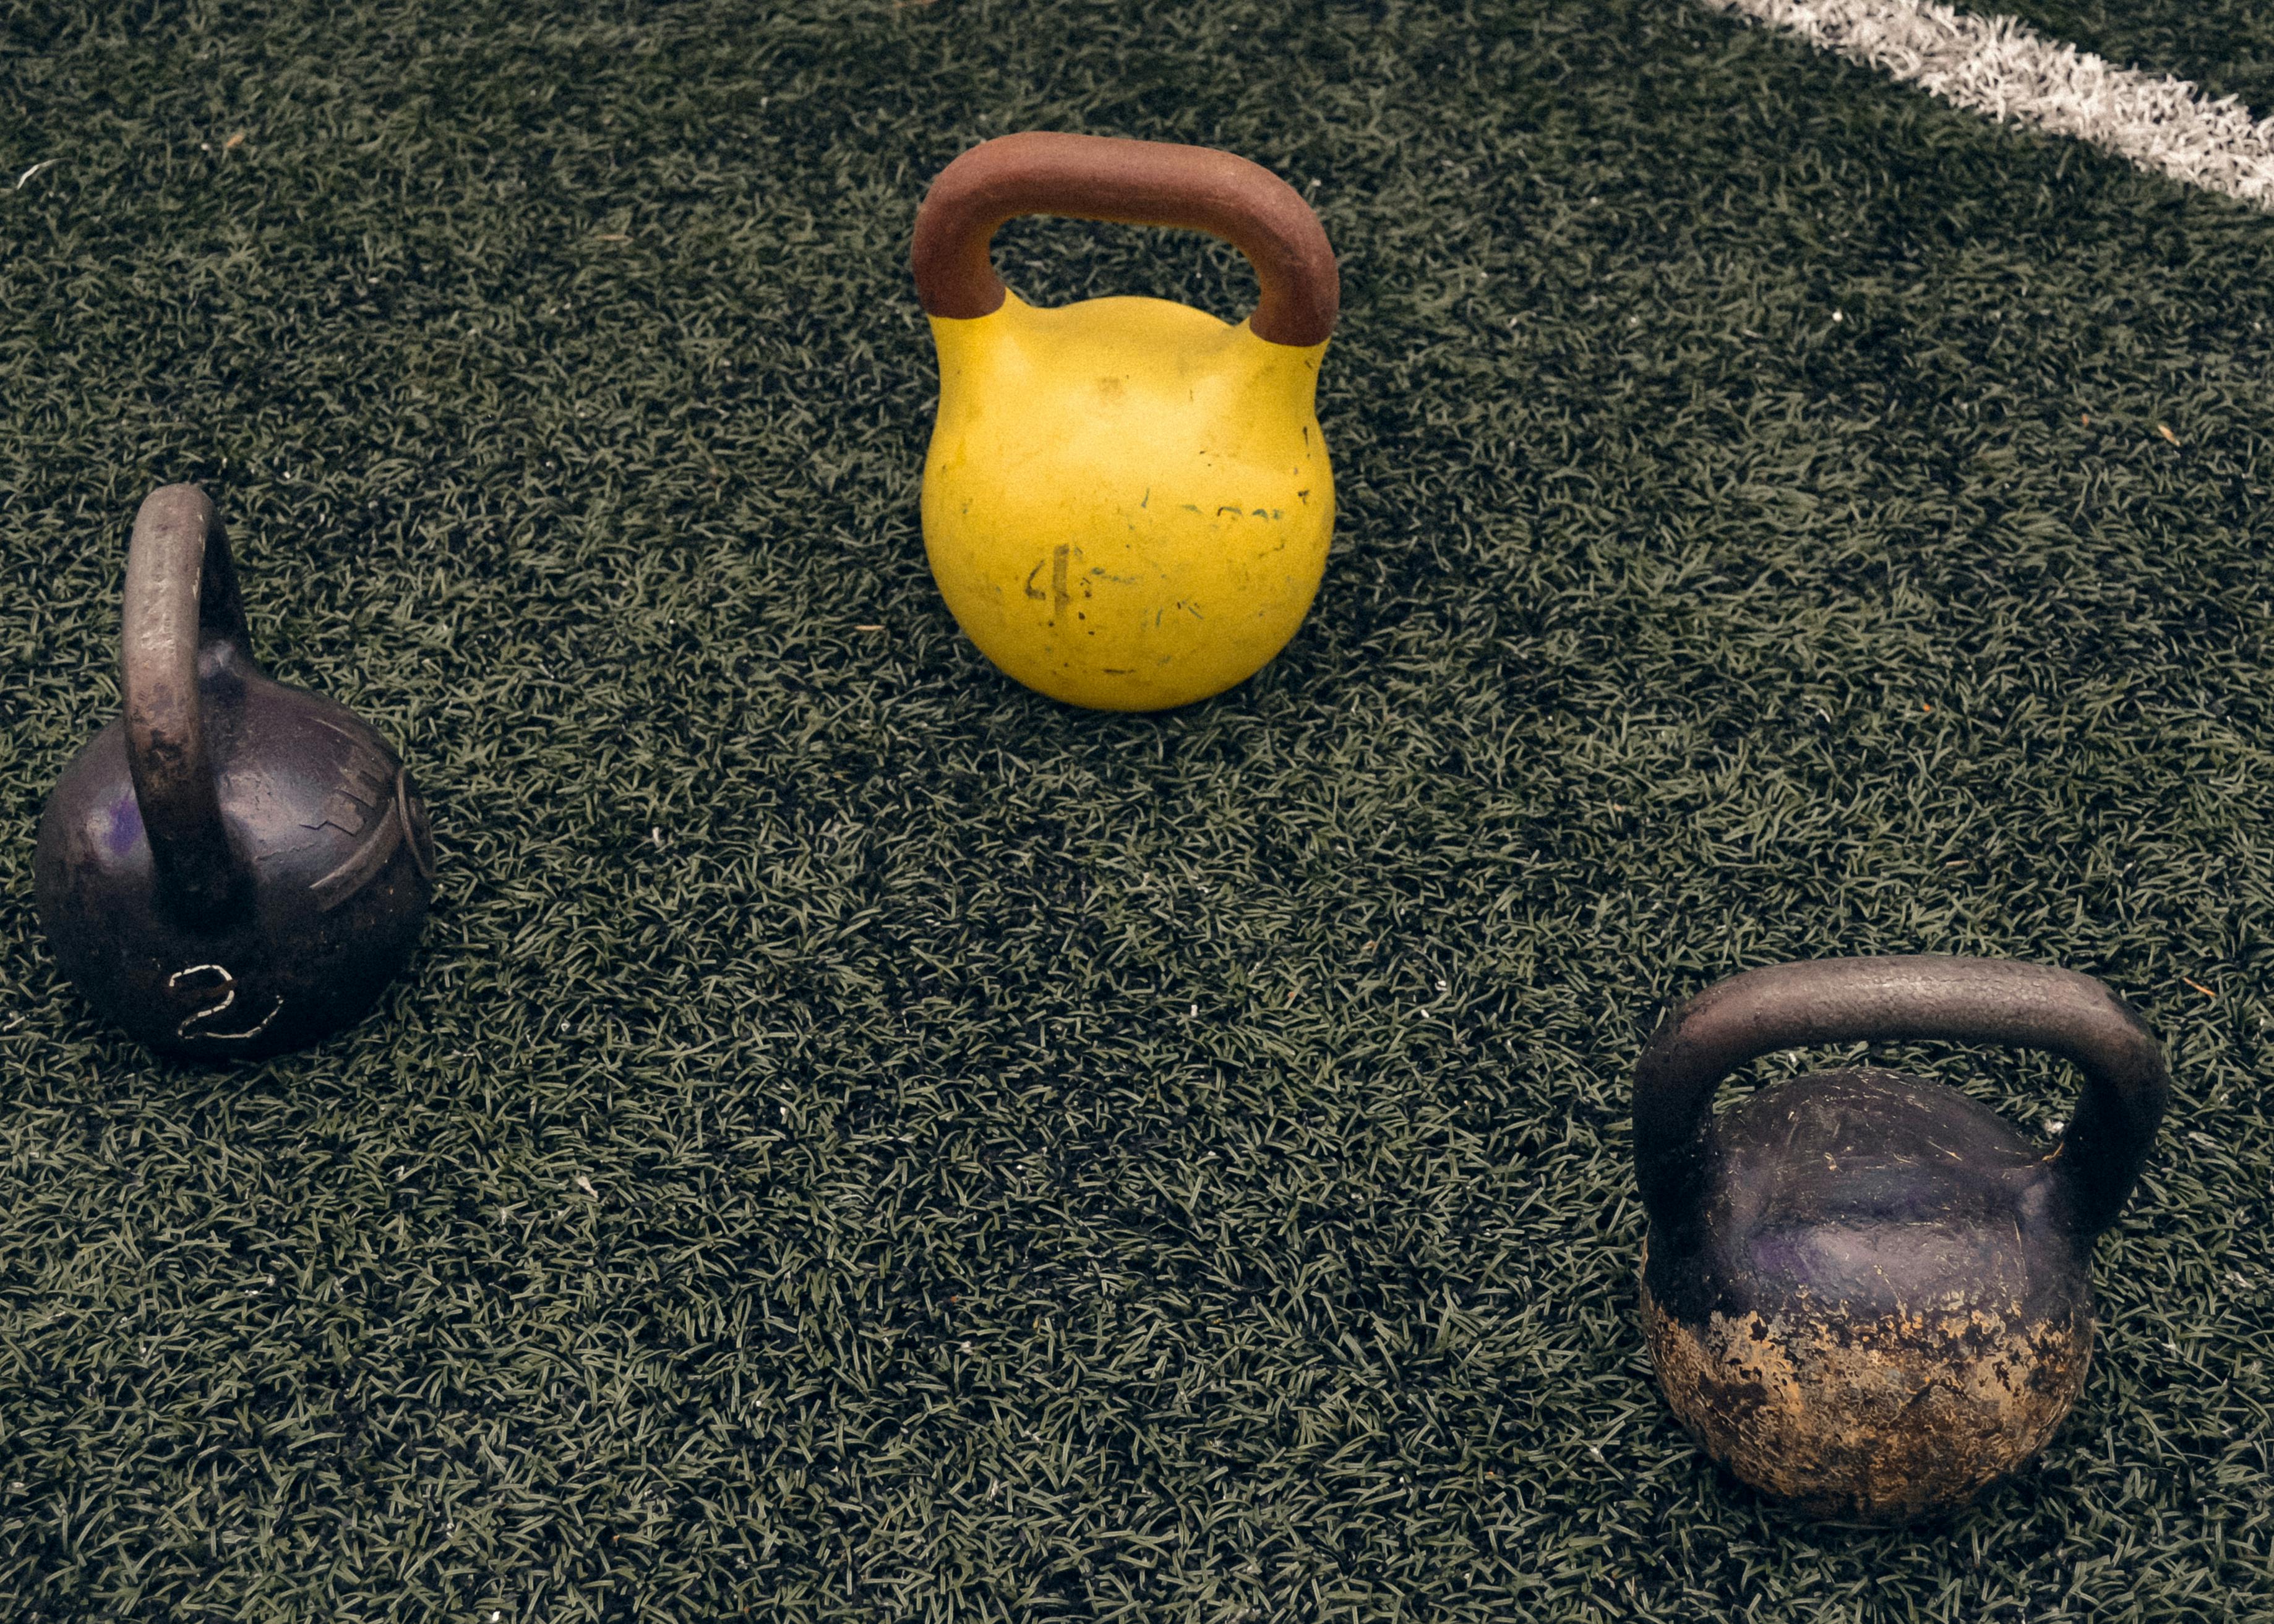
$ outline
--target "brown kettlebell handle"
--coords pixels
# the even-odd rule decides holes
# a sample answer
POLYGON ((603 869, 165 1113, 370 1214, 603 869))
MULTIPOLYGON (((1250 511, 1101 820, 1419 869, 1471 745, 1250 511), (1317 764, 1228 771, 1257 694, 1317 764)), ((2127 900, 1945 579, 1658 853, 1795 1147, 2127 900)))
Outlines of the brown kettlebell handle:
POLYGON ((1198 147, 1058 132, 1031 132, 996 138, 961 154, 936 177, 917 214, 912 261, 921 302, 930 316, 971 320, 999 310, 1007 291, 992 267, 990 250, 994 232, 1012 218, 1034 214, 1202 230, 1232 244, 1250 260, 1261 296, 1248 324, 1256 335, 1280 345, 1307 347, 1326 342, 1337 317, 1340 288, 1334 254, 1315 214, 1288 184, 1260 165, 1226 152, 1198 147))
POLYGON ((2112 1223, 2139 1177, 2169 1096, 2168 1075, 2159 1046, 2133 1008, 2097 979, 2057 967, 2003 960, 1924 956, 1806 961, 1744 972, 1712 987, 1667 1015, 1637 1064, 1634 1109, 1635 1157, 1645 1205, 1654 1222, 1674 1222, 1692 1210, 1703 1187, 1705 1139, 1713 1092, 1728 1075, 1758 1057, 1793 1048, 1874 1041, 1944 1040, 2044 1049, 2071 1061, 2085 1074, 2086 1088, 2051 1161, 2069 1183, 2078 1221, 2088 1237, 2112 1223))
POLYGON ((136 516, 126 568, 122 649, 126 745, 134 790, 152 852, 156 883, 166 903, 190 918, 216 917, 238 896, 241 866, 229 843, 200 697, 200 652, 219 644, 249 653, 247 632, 233 561, 214 507, 200 488, 185 484, 162 487, 146 499, 136 516))

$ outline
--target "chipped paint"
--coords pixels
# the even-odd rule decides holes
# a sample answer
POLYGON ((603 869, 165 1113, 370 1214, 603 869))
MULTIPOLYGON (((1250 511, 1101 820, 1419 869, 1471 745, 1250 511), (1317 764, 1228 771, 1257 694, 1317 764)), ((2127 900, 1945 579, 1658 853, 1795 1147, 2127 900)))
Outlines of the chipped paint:
POLYGON ((1958 1506, 2037 1454, 2075 1402, 2089 1367, 2093 1332, 2089 1305, 2080 1303, 2067 1319, 2036 1320, 1977 1304, 1951 1310, 1856 1318, 1838 1314, 1712 1314, 1704 1325, 1685 1324, 1660 1308, 1645 1284, 1642 1308, 1654 1368, 1671 1409, 1706 1451, 1751 1486, 1818 1514, 1895 1522, 1958 1506))

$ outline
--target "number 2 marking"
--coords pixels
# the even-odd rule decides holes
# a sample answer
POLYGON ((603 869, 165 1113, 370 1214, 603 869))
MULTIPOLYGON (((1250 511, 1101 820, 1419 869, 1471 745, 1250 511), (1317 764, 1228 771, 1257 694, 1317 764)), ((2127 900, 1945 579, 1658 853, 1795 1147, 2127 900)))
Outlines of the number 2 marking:
POLYGON ((220 1001, 208 1004, 184 1018, 177 1026, 177 1037, 185 1040, 205 1040, 219 1041, 245 1041, 260 1035, 282 1009, 282 997, 272 994, 272 1008, 257 1024, 244 1031, 231 1032, 192 1029, 219 1017, 236 1004, 240 982, 234 974, 220 964, 205 964, 190 966, 174 974, 167 981, 169 992, 221 993, 220 1001), (190 978, 209 976, 218 978, 207 987, 185 987, 190 978))

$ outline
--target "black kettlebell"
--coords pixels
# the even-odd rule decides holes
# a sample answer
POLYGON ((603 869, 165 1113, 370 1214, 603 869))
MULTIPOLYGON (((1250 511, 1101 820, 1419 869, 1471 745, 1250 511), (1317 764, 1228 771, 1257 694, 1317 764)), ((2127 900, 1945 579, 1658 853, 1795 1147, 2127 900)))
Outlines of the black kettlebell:
POLYGON ((94 1007, 154 1050, 209 1060, 262 1056, 316 1041, 359 1019, 408 959, 425 919, 435 870, 426 812, 407 771, 378 734, 336 703, 264 677, 253 663, 230 553, 211 503, 194 485, 175 485, 148 496, 136 518, 126 568, 122 663, 124 714, 97 734, 64 773, 42 816, 34 858, 35 906, 62 967, 94 1007))
POLYGON ((2081 1392, 2092 1345, 2089 1251, 2133 1190, 2169 1096, 2159 1046, 2133 1009, 2097 980, 2047 966, 1955 958, 1922 957, 1803 962, 1751 971, 1710 988, 1665 1019, 1638 1064, 1634 1113, 1636 1168, 1649 1220, 1641 1302, 1653 1365, 1670 1407, 1709 1454, 1752 1486, 1819 1514, 1894 1522, 1957 1506, 2041 1449, 2081 1392), (2086 1086, 2067 1129, 2049 1152, 1951 1087, 1868 1066, 1819 1072, 1761 1090, 1716 1116, 1711 1100, 1723 1078, 1762 1055, 1803 1046, 1924 1038, 2044 1049, 2076 1064, 2086 1086))

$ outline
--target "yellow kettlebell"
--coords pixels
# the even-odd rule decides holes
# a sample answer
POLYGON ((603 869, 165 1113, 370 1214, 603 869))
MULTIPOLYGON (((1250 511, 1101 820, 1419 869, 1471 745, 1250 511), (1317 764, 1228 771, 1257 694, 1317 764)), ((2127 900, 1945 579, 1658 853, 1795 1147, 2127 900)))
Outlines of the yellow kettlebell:
POLYGON ((962 630, 1006 673, 1053 698, 1096 709, 1153 710, 1201 700, 1244 680, 1276 655, 1302 622, 1321 578, 1335 513, 1330 466, 1314 406, 1319 366, 1338 309, 1335 257, 1315 214, 1285 182, 1248 160, 1205 147, 1029 132, 990 140, 960 155, 936 179, 917 214, 912 266, 940 357, 940 401, 922 486, 922 523, 930 565, 962 630), (1237 327, 1175 302, 1123 296, 1045 310, 1023 304, 995 274, 989 244, 1004 222, 1029 214, 1197 229, 1227 239, 1251 260, 1261 289, 1254 313, 1237 327))

